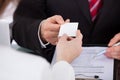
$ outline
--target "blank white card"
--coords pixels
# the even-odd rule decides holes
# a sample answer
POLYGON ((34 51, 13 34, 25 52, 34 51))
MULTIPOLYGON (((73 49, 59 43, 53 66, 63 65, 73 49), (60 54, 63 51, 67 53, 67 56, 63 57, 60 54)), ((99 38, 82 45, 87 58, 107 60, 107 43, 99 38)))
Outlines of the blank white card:
POLYGON ((62 36, 63 34, 67 34, 69 36, 75 37, 76 36, 76 32, 78 27, 78 22, 72 22, 70 23, 66 23, 61 25, 60 28, 59 35, 57 36, 62 36))

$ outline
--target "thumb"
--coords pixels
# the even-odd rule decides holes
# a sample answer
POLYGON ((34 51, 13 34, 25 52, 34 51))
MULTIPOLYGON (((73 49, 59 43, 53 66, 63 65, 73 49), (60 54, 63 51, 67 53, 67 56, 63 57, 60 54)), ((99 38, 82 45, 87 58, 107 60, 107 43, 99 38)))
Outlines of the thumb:
POLYGON ((69 23, 70 21, 70 19, 66 19, 65 22, 65 23, 69 23))
POLYGON ((120 33, 119 33, 115 35, 110 41, 108 45, 108 46, 112 46, 120 40, 120 33))
POLYGON ((82 34, 79 29, 78 31, 77 29, 77 31, 76 35, 77 33, 76 38, 81 38, 82 40, 83 36, 82 34))
POLYGON ((68 36, 66 34, 62 34, 64 35, 60 37, 59 41, 67 41, 68 36))

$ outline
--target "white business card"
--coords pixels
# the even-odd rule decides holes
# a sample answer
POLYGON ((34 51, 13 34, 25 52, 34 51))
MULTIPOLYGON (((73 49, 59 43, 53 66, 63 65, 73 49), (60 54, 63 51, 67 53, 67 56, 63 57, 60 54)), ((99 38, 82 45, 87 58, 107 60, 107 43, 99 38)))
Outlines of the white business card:
POLYGON ((66 23, 61 25, 58 37, 64 35, 62 34, 67 34, 69 36, 75 37, 76 36, 76 32, 78 28, 78 22, 72 22, 70 23, 66 23))

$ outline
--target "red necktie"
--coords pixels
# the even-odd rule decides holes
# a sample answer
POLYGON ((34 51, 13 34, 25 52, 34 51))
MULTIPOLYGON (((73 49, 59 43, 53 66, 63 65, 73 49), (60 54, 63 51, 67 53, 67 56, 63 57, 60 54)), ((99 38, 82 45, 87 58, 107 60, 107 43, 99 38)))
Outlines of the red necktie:
POLYGON ((101 0, 87 0, 89 1, 90 11, 92 19, 92 21, 94 21, 96 17, 98 12, 102 5, 101 0))

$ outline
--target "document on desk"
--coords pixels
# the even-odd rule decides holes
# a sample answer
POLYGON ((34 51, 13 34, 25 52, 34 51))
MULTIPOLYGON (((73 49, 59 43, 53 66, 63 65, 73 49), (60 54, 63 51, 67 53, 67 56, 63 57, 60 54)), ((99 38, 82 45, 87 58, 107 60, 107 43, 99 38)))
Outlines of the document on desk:
POLYGON ((114 60, 106 57, 104 54, 96 57, 95 59, 94 56, 101 51, 107 48, 105 47, 83 47, 83 50, 79 57, 76 58, 71 64, 73 67, 75 71, 75 74, 76 78, 94 78, 96 76, 103 80, 113 80, 113 76, 114 64, 114 60))

